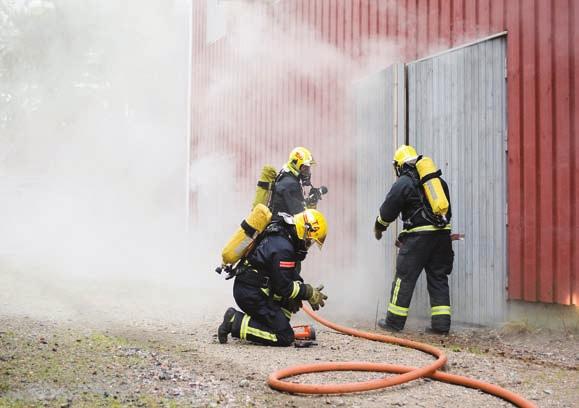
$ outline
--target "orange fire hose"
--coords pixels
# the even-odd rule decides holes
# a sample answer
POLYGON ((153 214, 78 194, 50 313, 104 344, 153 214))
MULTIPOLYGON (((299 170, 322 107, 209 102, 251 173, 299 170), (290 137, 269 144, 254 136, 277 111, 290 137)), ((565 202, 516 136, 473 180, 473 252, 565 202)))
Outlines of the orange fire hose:
POLYGON ((316 315, 309 307, 303 307, 304 311, 315 320, 328 327, 342 333, 375 341, 399 345, 419 350, 432 355, 437 358, 433 363, 419 368, 392 364, 363 362, 342 362, 322 363, 298 365, 282 369, 271 374, 268 379, 268 385, 274 389, 291 393, 314 394, 341 394, 378 389, 396 385, 423 377, 428 377, 452 384, 460 385, 476 389, 501 398, 523 408, 537 407, 519 395, 496 385, 462 376, 436 371, 446 364, 448 358, 442 351, 430 345, 405 339, 357 330, 336 324, 316 315), (361 382, 333 384, 302 384, 284 381, 281 379, 298 375, 325 371, 364 371, 398 373, 396 376, 361 382))

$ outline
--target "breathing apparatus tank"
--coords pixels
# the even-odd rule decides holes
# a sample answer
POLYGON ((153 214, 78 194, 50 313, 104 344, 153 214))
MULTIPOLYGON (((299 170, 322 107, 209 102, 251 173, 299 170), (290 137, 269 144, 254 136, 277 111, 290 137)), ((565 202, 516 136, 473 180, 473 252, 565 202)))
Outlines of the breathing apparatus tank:
POLYGON ((442 185, 440 178, 442 172, 437 167, 430 157, 422 156, 416 163, 416 168, 418 172, 423 190, 434 215, 440 217, 445 221, 449 206, 449 202, 442 185))
POLYGON ((242 221, 240 226, 230 238, 222 250, 222 260, 224 265, 231 265, 236 263, 248 253, 257 237, 261 234, 270 222, 272 215, 271 211, 264 204, 258 203, 252 210, 248 216, 242 221))
POLYGON ((256 191, 254 197, 252 208, 255 208, 257 204, 268 206, 271 196, 273 188, 274 183, 277 176, 277 170, 273 166, 269 165, 264 165, 261 171, 261 174, 257 183, 256 191))

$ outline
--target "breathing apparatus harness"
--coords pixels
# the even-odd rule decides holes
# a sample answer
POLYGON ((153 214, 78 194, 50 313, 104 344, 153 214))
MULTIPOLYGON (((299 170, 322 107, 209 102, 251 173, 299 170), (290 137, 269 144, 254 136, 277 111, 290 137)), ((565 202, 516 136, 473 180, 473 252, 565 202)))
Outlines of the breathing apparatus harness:
POLYGON ((432 173, 421 179, 414 165, 404 164, 401 169, 395 165, 396 172, 398 176, 404 175, 408 175, 411 179, 416 192, 420 200, 421 206, 412 213, 404 223, 411 223, 414 217, 420 214, 426 221, 439 228, 443 228, 449 224, 449 222, 444 215, 439 215, 434 213, 430 204, 424 192, 423 184, 430 180, 441 176, 442 173, 440 169, 434 173, 432 173))
POLYGON ((263 183, 263 187, 268 184, 271 191, 268 207, 272 209, 274 196, 276 191, 276 185, 282 178, 290 174, 296 176, 301 183, 305 198, 305 204, 307 208, 315 208, 317 204, 328 191, 327 187, 323 185, 317 188, 311 184, 311 173, 304 174, 299 172, 297 172, 285 165, 279 172, 273 183, 263 183), (309 193, 305 194, 305 185, 310 187, 309 193))
MULTIPOLYGON (((265 238, 271 235, 277 234, 286 235, 292 242, 296 248, 296 253, 299 261, 304 260, 308 249, 301 239, 298 238, 294 228, 287 222, 283 219, 275 221, 272 221, 260 235, 256 238, 250 251, 234 265, 230 265, 223 267, 218 267, 216 270, 217 273, 227 272, 226 281, 235 277, 245 284, 259 288, 270 289, 270 292, 273 296, 269 283, 269 277, 264 275, 261 271, 251 264, 248 259, 251 254, 265 238)), ((286 218, 291 218, 290 214, 279 213, 286 218)))

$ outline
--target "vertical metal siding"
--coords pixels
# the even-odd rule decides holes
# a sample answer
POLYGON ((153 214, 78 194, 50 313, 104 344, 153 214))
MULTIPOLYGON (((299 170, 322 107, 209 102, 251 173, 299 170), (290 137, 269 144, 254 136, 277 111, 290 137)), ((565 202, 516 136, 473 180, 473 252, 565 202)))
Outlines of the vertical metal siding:
MULTIPOLYGON (((331 68, 329 72, 322 72, 321 63, 303 60, 308 69, 288 69, 266 58, 259 61, 248 60, 235 49, 235 39, 226 37, 211 44, 205 44, 205 7, 202 1, 194 3, 192 98, 195 102, 192 114, 192 159, 214 154, 230 154, 235 161, 236 175, 241 193, 250 196, 255 186, 255 180, 263 163, 271 163, 279 168, 286 160, 290 149, 300 144, 310 148, 319 164, 314 170, 314 183, 329 185, 330 193, 319 205, 330 220, 332 234, 329 238, 323 255, 330 257, 335 265, 344 265, 353 255, 350 242, 337 238, 341 236, 352 236, 353 222, 352 200, 343 199, 352 195, 354 172, 351 156, 351 130, 348 126, 346 114, 345 86, 341 84, 348 73, 340 67, 331 68)), ((296 54, 312 52, 311 48, 321 42, 332 44, 348 40, 351 48, 360 42, 359 38, 352 40, 360 32, 345 32, 343 22, 337 23, 337 9, 330 0, 317 2, 302 0, 298 2, 283 2, 261 10, 270 16, 262 34, 279 33, 279 27, 286 27, 284 33, 297 49, 296 54), (317 30, 304 30, 304 23, 313 26, 317 30)), ((239 215, 243 214, 249 204, 240 202, 239 215)), ((207 198, 192 196, 192 211, 199 200, 207 198)), ((349 21, 353 21, 350 10, 349 21)))
MULTIPOLYGON (((507 29, 508 105, 508 235, 509 275, 508 292, 511 299, 567 304, 577 304, 579 295, 577 232, 577 164, 579 157, 577 142, 577 38, 578 6, 575 0, 393 0, 388 2, 379 0, 285 0, 273 4, 268 11, 274 16, 269 31, 276 25, 286 26, 304 52, 320 41, 333 45, 346 55, 363 59, 365 50, 362 45, 370 38, 391 39, 402 49, 401 61, 409 61, 507 29), (303 22, 309 23, 318 36, 298 37, 303 22)), ((288 150, 296 143, 311 145, 322 164, 317 170, 316 179, 333 186, 324 207, 332 217, 341 218, 353 229, 352 207, 337 198, 354 194, 353 163, 348 153, 353 139, 348 105, 342 96, 351 74, 338 70, 329 73, 327 81, 320 81, 321 75, 312 75, 309 86, 297 72, 287 76, 278 90, 264 99, 255 72, 276 75, 277 67, 262 66, 260 71, 237 62, 226 38, 208 46, 205 41, 205 0, 193 0, 193 60, 192 85, 193 101, 206 100, 208 89, 218 78, 222 67, 240 66, 235 79, 245 87, 246 99, 231 99, 229 95, 220 95, 224 102, 213 101, 211 106, 192 106, 192 160, 202 149, 209 150, 222 146, 236 157, 240 177, 254 178, 264 157, 277 165, 282 163, 288 150), (221 129, 215 123, 231 110, 241 122, 221 129), (301 104, 312 111, 298 126, 296 121, 304 119, 296 106, 301 104), (226 110, 220 108, 228 103, 233 105, 226 110), (284 124, 277 123, 282 113, 284 124)))
MULTIPOLYGON (((522 135, 533 135, 523 142, 522 153, 524 160, 524 168, 533 169, 533 171, 523 171, 522 185, 525 196, 538 197, 536 168, 537 151, 537 98, 535 85, 536 75, 536 49, 534 40, 522 43, 521 57, 524 68, 521 79, 522 85, 522 92, 521 96, 522 104, 521 108, 523 120, 522 125, 522 135)), ((537 231, 537 204, 538 200, 525 200, 522 210, 525 221, 523 225, 524 235, 528 238, 523 241, 523 253, 533 256, 524 256, 522 267, 524 271, 525 279, 523 287, 523 295, 525 300, 537 301, 537 260, 536 256, 538 240, 537 231)), ((535 21, 535 10, 529 3, 528 7, 523 7, 521 11, 523 21, 535 21)), ((526 24, 521 27, 521 34, 523 38, 534 38, 534 25, 526 24)))
POLYGON ((509 295, 515 299, 522 299, 523 288, 522 269, 523 250, 522 209, 523 197, 522 180, 522 153, 523 141, 522 122, 523 118, 522 109, 521 69, 522 65, 521 51, 523 41, 520 26, 520 10, 519 5, 512 2, 508 2, 506 19, 509 30, 507 41, 507 81, 508 103, 507 107, 508 117, 508 136, 509 140, 508 153, 508 175, 509 179, 508 206, 508 224, 509 240, 508 244, 509 266, 509 280, 508 285, 509 295))
MULTIPOLYGON (((506 124, 505 37, 500 37, 408 65, 408 80, 409 142, 417 147, 418 152, 432 157, 441 169, 450 189, 453 215, 452 219, 453 231, 466 233, 466 240, 453 243, 455 254, 454 270, 450 278, 453 319, 464 322, 487 324, 502 320, 506 312, 506 221, 505 217, 506 193, 506 155, 505 150, 506 124)), ((425 275, 418 282, 416 296, 413 300, 412 313, 429 316, 430 312, 425 275)))
POLYGON ((555 45, 553 59, 555 66, 555 76, 557 80, 555 84, 555 134, 559 137, 555 146, 555 175, 554 179, 556 188, 555 215, 555 223, 558 227, 556 240, 555 255, 556 262, 555 272, 555 301, 558 303, 569 304, 572 296, 571 289, 571 282, 576 271, 571 271, 572 257, 572 244, 571 240, 573 224, 573 219, 571 215, 577 193, 573 196, 572 180, 573 168, 571 152, 572 139, 577 136, 571 134, 572 121, 570 101, 570 93, 571 75, 570 62, 571 58, 569 33, 571 27, 570 14, 571 6, 569 2, 554 2, 554 25, 564 29, 555 30, 554 35, 555 45))
POLYGON ((574 181, 579 155, 573 146, 576 136, 577 115, 573 113, 575 71, 573 66, 577 53, 570 38, 577 20, 576 5, 573 1, 520 0, 506 2, 506 24, 509 31, 508 43, 509 183, 509 298, 514 299, 565 304, 577 304, 577 249, 573 248, 577 229, 576 205, 577 185, 574 181))
POLYGON ((576 197, 579 193, 579 143, 578 139, 579 127, 578 121, 579 115, 579 30, 576 25, 579 21, 579 6, 575 3, 571 2, 570 14, 572 19, 570 24, 571 36, 571 45, 570 54, 572 63, 571 84, 571 104, 572 108, 571 115, 571 135, 570 133, 572 147, 571 152, 573 163, 573 168, 571 172, 572 183, 571 184, 572 209, 571 232, 572 236, 571 239, 574 244, 572 251, 571 263, 572 279, 571 304, 579 305, 579 238, 578 234, 579 212, 579 204, 576 197))
MULTIPOLYGON (((545 14, 545 18, 539 19, 536 29, 538 38, 536 57, 538 63, 535 68, 538 74, 537 93, 537 100, 542 100, 542 114, 538 117, 537 126, 538 135, 537 146, 541 152, 538 156, 536 180, 541 192, 538 198, 537 210, 543 225, 553 225, 555 221, 552 200, 554 192, 554 168, 552 161, 554 154, 552 141, 553 135, 553 98, 554 94, 552 90, 553 61, 552 57, 553 39, 551 35, 552 9, 548 3, 542 1, 537 8, 537 15, 545 14)), ((554 263, 554 247, 555 237, 553 228, 541 228, 537 237, 538 261, 536 272, 539 273, 538 289, 539 302, 551 302, 554 294, 554 281, 553 277, 554 263)))
POLYGON ((403 64, 397 64, 361 80, 354 85, 354 97, 356 113, 356 199, 356 264, 359 269, 356 274, 358 278, 351 284, 352 294, 364 289, 369 299, 378 299, 385 311, 389 297, 389 288, 395 272, 396 249, 393 244, 399 232, 396 225, 388 229, 381 241, 376 241, 371 232, 378 210, 395 178, 390 161, 386 159, 392 157, 397 147, 405 141, 405 77, 403 64), (367 293, 367 281, 374 281, 374 293, 367 293))

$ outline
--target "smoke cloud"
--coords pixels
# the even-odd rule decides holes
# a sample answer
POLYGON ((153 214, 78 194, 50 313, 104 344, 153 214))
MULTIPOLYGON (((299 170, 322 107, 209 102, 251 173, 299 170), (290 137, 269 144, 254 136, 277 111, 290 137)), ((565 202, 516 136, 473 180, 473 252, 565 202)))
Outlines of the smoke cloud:
POLYGON ((355 181, 353 157, 352 114, 348 94, 352 81, 400 60, 396 44, 375 40, 362 43, 355 55, 345 52, 316 35, 312 27, 293 18, 291 24, 279 24, 282 11, 270 14, 263 2, 222 1, 228 35, 222 42, 220 56, 212 59, 191 52, 190 32, 198 32, 196 10, 206 2, 179 0, 109 1, 95 0, 0 0, 0 226, 0 307, 3 312, 55 318, 192 320, 216 315, 233 302, 230 285, 212 271, 220 260, 221 247, 248 211, 260 166, 269 162, 280 168, 292 148, 299 144, 311 148, 320 165, 315 170, 313 183, 329 185, 330 192, 319 205, 331 224, 331 234, 323 251, 312 251, 304 267, 306 281, 325 282, 331 301, 326 310, 333 315, 372 318, 376 297, 384 295, 372 280, 351 292, 357 265, 344 265, 344 256, 352 258, 355 202, 344 186, 355 181), (288 92, 289 85, 298 81, 313 91, 314 98, 288 92), (288 96, 283 106, 272 103, 280 92, 288 96), (254 140, 264 140, 267 146, 255 146, 254 140))
MULTIPOLYGON (((223 37, 213 41, 210 53, 202 45, 193 66, 193 94, 200 96, 192 106, 194 146, 197 158, 231 156, 229 164, 235 184, 232 188, 242 197, 234 209, 224 200, 213 201, 205 213, 201 207, 196 214, 201 221, 215 213, 227 215, 236 214, 235 226, 249 209, 256 178, 262 165, 271 164, 281 168, 293 146, 305 146, 311 150, 318 164, 313 169, 313 185, 328 185, 331 191, 320 203, 319 208, 329 220, 330 233, 323 251, 312 250, 304 263, 302 275, 308 283, 325 283, 330 299, 323 314, 373 320, 377 299, 385 296, 384 272, 375 267, 373 273, 361 274, 356 263, 355 228, 366 228, 370 235, 373 221, 367 219, 367 226, 356 225, 355 174, 357 154, 354 121, 354 104, 350 97, 353 81, 382 69, 401 59, 399 47, 393 42, 374 38, 362 41, 349 49, 339 46, 321 35, 318 29, 303 19, 295 2, 219 2, 226 23, 223 37)), ((380 242, 375 248, 377 258, 382 253, 384 243, 380 242)), ((200 204, 209 194, 199 193, 196 198, 200 204)), ((222 233, 224 239, 231 231, 222 233)))
POLYGON ((154 317, 192 308, 188 300, 198 288, 193 266, 204 264, 193 252, 200 248, 187 235, 189 34, 190 4, 183 1, 79 1, 67 0, 19 1, 1 0, 0 7, 0 222, 4 233, 0 234, 0 306, 3 311, 33 315, 125 318, 129 316, 154 317))

